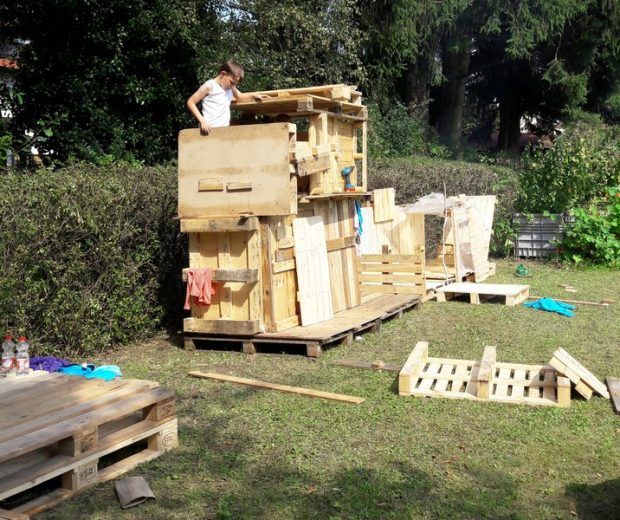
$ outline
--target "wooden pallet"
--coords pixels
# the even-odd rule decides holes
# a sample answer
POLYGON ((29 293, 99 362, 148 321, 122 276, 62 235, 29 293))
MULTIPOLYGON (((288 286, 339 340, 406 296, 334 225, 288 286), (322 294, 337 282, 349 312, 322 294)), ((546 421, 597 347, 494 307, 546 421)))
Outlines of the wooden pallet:
POLYGON ((588 401, 594 392, 596 392, 609 400, 610 396, 605 385, 562 348, 558 348, 554 353, 549 363, 552 366, 561 374, 569 379, 575 385, 575 389, 588 401))
POLYGON ((87 487, 103 481, 115 478, 141 463, 157 457, 177 445, 177 421, 175 417, 174 393, 158 387, 157 383, 120 379, 108 382, 58 374, 47 374, 46 376, 1 383, 2 397, 12 405, 0 407, 0 518, 27 518, 68 498, 87 487), (59 487, 34 498, 41 483, 53 484, 57 480, 59 487), (105 467, 106 456, 117 456, 121 449, 124 459, 105 467))
POLYGON ((485 300, 498 296, 504 297, 506 306, 514 306, 526 300, 529 295, 529 285, 495 284, 485 284, 479 283, 466 282, 462 283, 454 283, 435 289, 438 302, 444 302, 452 298, 456 295, 465 294, 469 294, 471 304, 478 304, 485 300))
POLYGON ((274 345, 283 347, 304 348, 307 356, 314 357, 320 356, 323 347, 329 344, 341 343, 349 344, 353 341, 354 335, 364 331, 380 332, 384 321, 393 317, 400 318, 406 311, 417 307, 420 302, 420 296, 405 294, 400 295, 378 294, 372 294, 364 297, 361 305, 336 313, 332 319, 304 327, 299 326, 273 333, 263 333, 247 337, 216 335, 185 335, 185 349, 195 349, 198 342, 225 343, 239 344, 245 353, 253 354, 262 346, 274 345))
POLYGON ((543 406, 570 406, 570 383, 567 378, 560 377, 552 366, 530 365, 496 362, 495 346, 486 347, 481 361, 438 358, 428 358, 428 342, 419 342, 411 353, 399 374, 399 394, 403 396, 421 396, 463 399, 543 406))

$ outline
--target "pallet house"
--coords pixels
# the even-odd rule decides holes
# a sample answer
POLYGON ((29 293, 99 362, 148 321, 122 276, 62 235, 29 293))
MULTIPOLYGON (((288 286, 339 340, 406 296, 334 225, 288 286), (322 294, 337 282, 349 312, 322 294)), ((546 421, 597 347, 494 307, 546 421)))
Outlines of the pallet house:
POLYGON ((361 102, 361 93, 346 84, 262 92, 268 99, 233 104, 242 116, 229 127, 214 129, 209 136, 201 135, 199 129, 185 129, 179 133, 179 215, 182 231, 189 234, 189 269, 209 268, 216 288, 210 305, 191 304, 191 316, 183 320, 187 346, 192 346, 195 339, 241 340, 246 352, 253 352, 257 342, 283 342, 305 346, 309 355, 318 355, 322 343, 351 339, 353 332, 376 326, 384 318, 416 305, 427 294, 424 243, 424 215, 405 212, 394 205, 394 188, 367 193, 366 127, 367 109, 361 102), (385 228, 381 239, 375 239, 377 250, 364 251, 364 245, 378 228, 385 228))

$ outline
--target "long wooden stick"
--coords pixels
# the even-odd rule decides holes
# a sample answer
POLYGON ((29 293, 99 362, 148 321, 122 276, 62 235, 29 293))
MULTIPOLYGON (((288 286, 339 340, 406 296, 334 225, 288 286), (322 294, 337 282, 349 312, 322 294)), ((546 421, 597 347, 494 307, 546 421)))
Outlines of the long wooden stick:
MULTIPOLYGON (((577 304, 590 305, 607 307, 611 305, 608 303, 604 303, 584 301, 565 299, 561 299, 552 297, 553 300, 566 303, 573 304, 577 304)), ((544 297, 541 296, 530 296, 526 299, 531 300, 536 300, 544 297)))
POLYGON ((188 373, 191 377, 205 378, 241 384, 259 388, 263 388, 281 391, 283 392, 303 395, 311 397, 316 397, 355 404, 359 404, 365 401, 365 399, 357 397, 297 387, 272 383, 226 375, 207 372, 193 371, 188 373))

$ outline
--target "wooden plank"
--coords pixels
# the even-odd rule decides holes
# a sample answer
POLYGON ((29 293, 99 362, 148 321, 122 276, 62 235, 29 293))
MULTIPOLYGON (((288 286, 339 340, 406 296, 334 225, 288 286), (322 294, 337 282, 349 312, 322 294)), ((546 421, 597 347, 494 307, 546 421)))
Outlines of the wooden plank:
MULTIPOLYGON (((568 367, 577 373, 580 379, 581 379, 589 386, 602 396, 608 399, 611 397, 605 386, 602 382, 575 359, 566 351, 562 348, 558 348, 553 355, 568 367)), ((576 384, 577 382, 572 379, 566 374, 572 382, 576 384)))
POLYGON ((386 273, 420 273, 421 264, 391 264, 365 263, 361 262, 360 265, 360 272, 369 273, 375 272, 386 273))
POLYGON ((274 286, 274 273, 272 265, 273 245, 275 241, 272 230, 267 219, 262 219, 260 225, 260 249, 262 257, 261 260, 261 282, 262 320, 265 331, 275 331, 276 316, 275 303, 273 298, 274 286))
POLYGON ((391 364, 385 363, 382 361, 370 362, 359 360, 351 360, 345 359, 341 360, 336 360, 329 363, 332 365, 344 367, 384 371, 396 372, 400 372, 402 369, 402 365, 391 364))
POLYGON ((435 289, 439 292, 444 292, 468 294, 472 293, 490 295, 504 295, 517 296, 523 293, 524 290, 529 289, 529 285, 499 284, 485 284, 469 282, 463 282, 461 283, 454 283, 435 289))
POLYGON ((216 219, 202 218, 190 219, 186 218, 180 219, 180 228, 181 232, 192 233, 215 232, 246 231, 253 231, 258 229, 259 222, 257 217, 224 217, 216 219))
POLYGON ((387 283, 397 283, 399 282, 413 284, 415 283, 420 284, 424 281, 424 277, 421 275, 401 273, 396 274, 372 273, 362 273, 359 276, 359 281, 362 282, 387 283))
POLYGON ((382 285, 364 284, 360 286, 360 293, 365 294, 379 293, 386 294, 415 294, 420 295, 424 294, 424 289, 422 286, 412 285, 382 285))
POLYGON ((399 373, 398 383, 399 395, 409 395, 412 389, 412 387, 428 357, 428 342, 419 341, 416 345, 408 357, 405 363, 399 373))
POLYGON ((373 199, 374 221, 376 223, 394 220, 395 192, 395 188, 386 188, 384 189, 377 189, 373 191, 373 199))
POLYGON ((564 377, 558 376, 557 379, 557 402, 559 406, 564 407, 569 407, 571 403, 571 384, 569 379, 564 377))
POLYGON ((614 410, 616 414, 620 414, 620 379, 612 377, 606 377, 606 382, 611 398, 614 410))
POLYGON ((359 404, 365 401, 365 399, 357 397, 316 390, 272 383, 260 381, 252 379, 243 378, 208 372, 193 371, 188 373, 192 377, 213 379, 215 380, 235 383, 260 388, 270 389, 288 393, 303 395, 310 397, 315 397, 354 404, 359 404))
POLYGON ((483 355, 477 377, 477 397, 488 400, 492 392, 493 380, 495 373, 496 351, 496 346, 486 346, 483 355))
POLYGON ((331 290, 325 236, 322 216, 296 218, 293 222, 293 233, 295 240, 295 246, 300 310, 302 326, 308 325, 333 318, 331 290))
MULTIPOLYGON (((258 273, 258 269, 214 269, 211 273, 211 280, 219 282, 231 282, 252 283, 257 282, 259 278, 258 273)), ((187 274, 188 268, 184 268, 182 272, 182 278, 185 283, 187 280, 187 274)))
POLYGON ((297 160, 296 174, 301 177, 303 177, 325 171, 329 169, 331 164, 331 161, 329 153, 314 157, 312 156, 303 158, 297 160))
POLYGON ((254 335, 260 331, 260 319, 246 320, 211 320, 192 318, 185 318, 183 322, 184 332, 195 333, 223 334, 234 335, 254 335))
POLYGON ((179 178, 179 215, 181 219, 208 217, 231 217, 246 213, 257 215, 287 215, 296 213, 296 198, 292 200, 290 194, 289 151, 289 127, 287 123, 271 123, 273 124, 246 125, 216 128, 207 136, 201 135, 199 129, 184 129, 179 134, 178 164, 179 178), (242 190, 224 191, 199 191, 200 181, 216 177, 233 188, 244 186, 242 190), (246 188, 251 184, 251 189, 246 188))
POLYGON ((422 254, 363 254, 361 257, 362 264, 382 263, 386 262, 389 263, 422 266, 424 262, 424 258, 422 254))
POLYGON ((278 262, 274 262, 272 265, 272 273, 275 274, 281 273, 283 272, 295 270, 296 268, 295 259, 288 259, 290 260, 285 260, 278 262))

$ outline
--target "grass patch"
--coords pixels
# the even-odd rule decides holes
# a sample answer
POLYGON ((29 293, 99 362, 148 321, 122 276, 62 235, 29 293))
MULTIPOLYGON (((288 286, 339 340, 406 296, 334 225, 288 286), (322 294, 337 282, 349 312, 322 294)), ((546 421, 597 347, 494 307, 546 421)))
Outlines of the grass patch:
MULTIPOLYGON (((401 320, 388 321, 379 335, 367 334, 350 346, 332 348, 316 361, 293 354, 247 356, 235 351, 181 351, 165 336, 106 355, 105 361, 119 363, 127 376, 156 380, 177 392, 181 448, 134 470, 148 480, 158 500, 121 512, 109 483, 94 488, 44 514, 40 518, 141 519, 199 518, 330 519, 472 518, 613 518, 620 506, 620 458, 618 436, 620 425, 608 401, 596 396, 587 403, 575 396, 570 409, 559 409, 397 396, 394 374, 333 367, 328 362, 345 357, 403 363, 417 340, 428 340, 432 357, 480 358, 485 345, 497 345, 499 360, 534 364, 548 361, 555 349, 561 345, 600 378, 620 374, 620 304, 608 308, 580 306, 572 319, 523 308, 490 303, 475 306, 460 302, 427 303, 401 320), (365 397, 368 401, 355 406, 191 378, 185 374, 194 368, 365 397)), ((530 263, 531 279, 516 279, 514 262, 502 261, 493 283, 529 283, 534 293, 554 297, 597 301, 602 298, 618 298, 619 271, 559 269, 552 264, 530 263), (561 282, 578 287, 578 294, 563 293, 561 282)))

